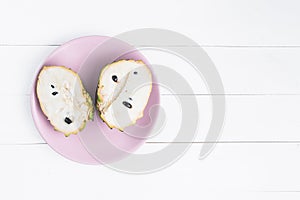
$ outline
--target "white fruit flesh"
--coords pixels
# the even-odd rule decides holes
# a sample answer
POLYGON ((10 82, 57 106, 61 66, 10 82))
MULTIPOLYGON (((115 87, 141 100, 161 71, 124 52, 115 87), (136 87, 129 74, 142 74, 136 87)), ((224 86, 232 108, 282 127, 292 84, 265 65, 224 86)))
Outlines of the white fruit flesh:
POLYGON ((91 98, 84 88, 78 74, 71 70, 65 67, 61 66, 45 66, 41 71, 38 77, 37 87, 36 89, 41 108, 43 112, 48 118, 50 122, 54 127, 54 129, 63 133, 67 136, 71 134, 76 134, 84 128, 87 121, 93 118, 93 107, 91 98))
POLYGON ((152 88, 152 77, 151 72, 147 66, 142 61, 126 60, 121 60, 106 66, 102 71, 99 80, 97 95, 98 95, 97 102, 97 107, 100 112, 100 116, 105 123, 111 128, 116 128, 122 131, 127 127, 136 123, 137 120, 143 117, 143 112, 147 104, 152 88))

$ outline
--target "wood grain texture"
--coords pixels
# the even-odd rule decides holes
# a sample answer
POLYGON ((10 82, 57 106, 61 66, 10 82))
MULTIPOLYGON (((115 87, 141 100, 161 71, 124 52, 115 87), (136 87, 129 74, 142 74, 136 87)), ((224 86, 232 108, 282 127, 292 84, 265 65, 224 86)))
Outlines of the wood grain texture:
MULTIPOLYGON (((299 106, 300 96, 226 96, 226 118, 220 142, 258 142, 262 141, 285 142, 300 141, 300 135, 298 134, 300 130, 299 122, 300 104, 299 106)), ((21 95, 12 97, 10 96, 2 97, 0 108, 5 115, 0 115, 0 119, 2 126, 2 130, 0 134, 0 138, 1 144, 20 144, 41 143, 43 141, 35 127, 31 115, 29 101, 29 96, 21 95)), ((150 142, 171 142, 177 134, 181 123, 181 107, 176 96, 163 95, 161 98, 161 105, 166 114, 166 122, 163 131, 158 135, 148 140, 150 142)), ((195 142, 215 142, 213 141, 204 141, 209 127, 212 113, 211 106, 211 101, 209 96, 183 96, 182 98, 196 98, 198 104, 199 114, 199 129, 195 142)), ((191 142, 189 141, 181 141, 184 142, 191 142)))
POLYGON ((2 189, 1 195, 10 199, 37 199, 42 198, 46 200, 59 198, 68 199, 80 199, 87 198, 92 200, 101 198, 110 199, 128 198, 133 199, 146 199, 169 198, 175 199, 179 198, 199 199, 199 196, 206 199, 264 199, 278 199, 287 198, 293 200, 299 199, 299 166, 299 144, 219 144, 212 155, 203 161, 196 159, 201 145, 193 145, 181 159, 170 167, 157 173, 137 176, 119 173, 103 166, 86 166, 65 159, 51 150, 47 145, 25 146, 0 146, 0 156, 2 160, 0 175, 1 175, 0 185, 2 189))
POLYGON ((44 2, 36 0, 20 1, 18 0, 0 1, 0 17, 1 31, 0 44, 60 44, 70 39, 89 34, 114 35, 127 31, 139 28, 146 28, 151 27, 169 29, 182 33, 190 37, 200 44, 211 45, 300 45, 300 32, 298 10, 300 1, 292 0, 279 1, 265 0, 241 1, 235 0, 221 1, 223 0, 209 1, 202 0, 198 1, 191 0, 180 2, 175 2, 170 0, 164 1, 155 0, 141 3, 139 0, 119 1, 106 1, 90 0, 73 2, 68 0, 64 1, 56 0, 44 2))
MULTIPOLYGON (((300 55, 300 48, 228 48, 224 47, 220 48, 214 47, 204 48, 208 55, 213 61, 221 77, 226 95, 236 94, 249 95, 291 95, 300 94, 300 79, 298 78, 300 61, 298 58, 300 55)), ((43 61, 56 47, 42 46, 0 46, 0 56, 2 63, 1 67, 6 70, 0 76, 0 91, 2 95, 13 95, 30 94, 32 88, 32 84, 36 73, 43 61), (9 88, 6 84, 9 83, 9 88)), ((157 64, 169 67, 179 73, 189 83, 193 90, 193 94, 213 94, 208 91, 203 78, 194 69, 189 63, 171 53, 168 53, 161 49, 147 49, 141 49, 142 53, 150 60, 151 64, 157 64)), ((176 48, 183 48, 192 49, 195 47, 173 47, 176 48)), ((156 75, 160 78, 159 74, 156 75)))
MULTIPOLYGON (((169 0, 161 1, 156 0, 148 1, 129 0, 125 1, 103 1, 95 0, 75 1, 1 0, 0 5, 0 58, 1 62, 0 85, 0 156, 1 160, 0 173, 0 199, 116 199, 200 199, 268 199, 277 200, 281 199, 298 200, 300 196, 299 158, 300 136, 299 104, 300 100, 300 33, 299 0, 263 0, 241 1, 236 0, 194 1, 190 0, 179 2, 169 0), (208 91, 203 80, 190 65, 177 57, 164 51, 144 49, 150 46, 181 48, 192 49, 198 47, 186 46, 182 42, 171 43, 167 40, 159 44, 136 41, 135 45, 143 48, 142 53, 153 63, 171 67, 184 77, 195 92, 171 95, 168 91, 162 91, 161 101, 167 115, 165 131, 156 137, 150 139, 136 153, 149 153, 163 148, 171 142, 180 124, 180 107, 175 98, 197 98, 199 113, 199 128, 198 135, 187 153, 171 167, 153 174, 134 176, 117 172, 102 166, 86 166, 67 160, 51 150, 38 134, 31 117, 29 96, 36 71, 48 54, 60 45, 71 39, 88 35, 105 35, 112 36, 135 29, 152 27, 172 30, 186 35, 202 46, 214 63, 223 81, 225 92, 221 94, 214 94, 208 91), (212 95, 224 95, 226 99, 226 120, 221 138, 212 154, 204 160, 197 160, 203 143, 210 142, 204 140, 211 118, 211 99, 212 95)), ((175 145, 184 145, 188 140, 175 145)))

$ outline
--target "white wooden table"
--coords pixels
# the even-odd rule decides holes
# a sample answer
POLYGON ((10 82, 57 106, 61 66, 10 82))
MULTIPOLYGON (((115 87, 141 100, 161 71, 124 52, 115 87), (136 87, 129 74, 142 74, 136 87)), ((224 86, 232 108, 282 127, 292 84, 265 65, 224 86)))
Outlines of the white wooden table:
MULTIPOLYGON (((300 34, 300 2, 295 0, 252 0, 180 1, 162 0, 142 1, 135 0, 121 1, 104 1, 94 0, 76 1, 0 0, 0 57, 1 61, 0 86, 0 122, 1 126, 0 141, 0 199, 150 199, 290 199, 300 199, 300 194, 300 34), (30 112, 29 95, 34 73, 45 57, 59 45, 73 38, 88 35, 107 35, 111 36, 130 30, 148 27, 170 29, 186 35, 200 44, 206 51, 216 65, 224 84, 226 100, 226 119, 222 137, 211 155, 202 161, 198 157, 209 124, 210 112, 210 94, 206 91, 204 86, 198 87, 197 78, 192 84, 197 93, 206 95, 196 95, 199 105, 201 126, 196 141, 183 158, 167 169, 149 175, 131 175, 119 173, 105 167, 82 165, 68 160, 55 153, 42 139, 35 128, 30 112)), ((170 115, 167 124, 170 130, 150 140, 141 151, 154 151, 162 147, 172 140, 176 122, 180 119, 170 115)), ((160 64, 173 65, 181 74, 192 74, 187 66, 175 57, 154 51, 144 51, 145 55, 152 61, 160 64)), ((174 96, 162 96, 162 102, 173 102, 174 96)), ((170 103, 169 109, 177 109, 175 104, 170 103)))

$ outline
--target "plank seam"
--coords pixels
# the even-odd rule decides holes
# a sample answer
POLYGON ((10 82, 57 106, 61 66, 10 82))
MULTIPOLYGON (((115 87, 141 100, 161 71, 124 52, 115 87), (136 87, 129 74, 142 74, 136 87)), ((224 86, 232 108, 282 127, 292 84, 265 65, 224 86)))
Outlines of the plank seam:
MULTIPOLYGON (((151 142, 149 141, 145 143, 148 144, 205 144, 209 143, 222 144, 300 144, 300 141, 227 141, 209 142, 171 142, 155 141, 151 142)), ((38 142, 36 143, 14 143, 0 144, 0 146, 28 146, 43 145, 47 145, 47 143, 45 142, 38 142)))
MULTIPOLYGON (((200 46, 192 45, 153 45, 147 44, 149 45, 136 45, 136 47, 200 47, 198 46, 205 48, 300 48, 300 45, 198 45, 200 46)), ((12 44, 2 43, 1 45, 0 43, 0 47, 58 47, 62 45, 63 44, 12 44)))

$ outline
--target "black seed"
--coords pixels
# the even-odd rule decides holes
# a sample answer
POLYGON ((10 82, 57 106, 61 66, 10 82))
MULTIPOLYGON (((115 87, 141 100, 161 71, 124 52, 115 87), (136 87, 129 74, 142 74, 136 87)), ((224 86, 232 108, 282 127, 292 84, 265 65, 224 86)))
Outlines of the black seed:
POLYGON ((130 96, 129 99, 130 100, 132 101, 132 98, 130 96))
POLYGON ((53 92, 52 95, 54 96, 58 94, 58 92, 53 92))
POLYGON ((132 108, 132 106, 129 102, 125 101, 121 102, 123 103, 123 105, 130 109, 132 108))
POLYGON ((113 75, 112 78, 113 81, 116 82, 118 81, 118 77, 115 75, 113 75))
POLYGON ((139 73, 135 71, 134 73, 135 75, 139 73))
POLYGON ((73 121, 69 118, 67 116, 64 120, 67 124, 71 124, 72 122, 73 121))
POLYGON ((55 88, 54 85, 51 85, 51 88, 55 88))

